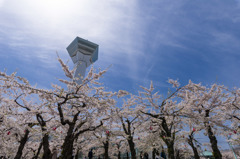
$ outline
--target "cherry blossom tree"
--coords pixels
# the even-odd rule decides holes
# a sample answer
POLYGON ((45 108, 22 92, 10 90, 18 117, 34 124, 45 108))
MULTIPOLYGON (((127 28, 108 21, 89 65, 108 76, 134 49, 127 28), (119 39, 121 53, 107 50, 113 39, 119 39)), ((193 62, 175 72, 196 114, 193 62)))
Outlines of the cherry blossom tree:
POLYGON ((230 129, 230 128, 226 122, 227 120, 226 116, 226 112, 222 110, 226 110, 233 97, 225 91, 226 89, 225 87, 220 85, 214 84, 212 86, 208 87, 204 86, 200 84, 195 84, 190 81, 188 85, 185 86, 185 90, 183 91, 184 93, 180 95, 184 99, 187 110, 186 108, 185 110, 189 117, 198 122, 198 125, 202 126, 205 130, 205 132, 208 137, 210 141, 213 152, 215 158, 222 158, 222 155, 218 147, 216 135, 220 135, 224 130, 225 129, 230 129))
MULTIPOLYGON (((137 158, 136 153, 136 148, 135 141, 137 140, 135 136, 138 130, 141 125, 141 122, 139 121, 140 115, 136 109, 135 110, 136 102, 136 97, 133 95, 128 95, 131 97, 129 98, 124 98, 123 103, 121 107, 116 107, 113 113, 114 113, 115 118, 115 122, 120 124, 119 125, 118 127, 119 129, 119 136, 122 136, 127 142, 131 153, 131 157, 132 159, 136 159, 137 158)), ((125 91, 121 90, 118 93, 118 97, 126 97, 129 93, 125 91)))
MULTIPOLYGON (((5 122, 5 118, 17 120, 17 122, 4 130, 7 134, 19 132, 18 135, 21 136, 18 151, 16 158, 20 157, 28 139, 29 133, 34 132, 33 136, 40 136, 36 141, 37 144, 40 140, 39 149, 43 148, 43 158, 51 158, 52 154, 51 149, 57 146, 61 146, 62 150, 60 158, 68 159, 72 157, 74 150, 74 143, 80 136, 89 131, 93 131, 102 126, 105 119, 105 114, 110 106, 114 105, 115 101, 111 98, 115 93, 103 91, 105 90, 97 80, 107 71, 105 70, 95 74, 93 67, 89 72, 88 76, 83 80, 83 84, 79 85, 74 82, 73 75, 74 71, 70 71, 60 58, 59 61, 66 75, 70 79, 66 80, 60 79, 62 83, 63 87, 58 85, 53 85, 53 90, 39 89, 30 85, 26 79, 16 76, 16 74, 8 75, 5 73, 1 73, 1 90, 5 89, 0 92, 5 94, 0 96, 5 100, 1 107, 5 110, 11 109, 7 112, 3 112, 5 122), (34 100, 31 98, 37 98, 34 100), (11 130, 15 130, 12 133, 11 130)), ((14 144, 10 146, 13 147, 14 144)))
POLYGON ((196 130, 195 129, 194 127, 193 129, 188 136, 187 142, 190 146, 192 149, 194 154, 194 158, 196 159, 200 159, 200 158, 197 148, 198 141, 194 138, 194 134, 196 130))
MULTIPOLYGON (((33 101, 31 99, 31 95, 33 94, 32 89, 29 83, 26 79, 16 76, 14 73, 9 76, 4 73, 1 73, 1 82, 5 83, 0 86, 5 89, 4 94, 4 103, 0 107, 5 111, 4 116, 5 120, 12 119, 16 120, 15 123, 8 125, 12 128, 8 131, 8 135, 13 134, 17 137, 17 142, 20 143, 17 149, 18 149, 15 158, 20 158, 23 154, 23 150, 28 141, 31 134, 30 132, 34 129, 36 137, 38 136, 39 130, 39 123, 42 127, 42 131, 45 131, 44 124, 47 123, 43 120, 42 113, 43 113, 41 107, 44 105, 38 104, 33 104, 33 101), (38 113, 36 109, 40 110, 38 113), (27 97, 29 100, 28 102, 27 97)), ((45 133, 43 139, 44 154, 45 158, 49 158, 50 152, 48 144, 48 135, 49 134, 45 133)))
POLYGON ((127 145, 124 139, 122 138, 114 138, 116 139, 114 143, 114 148, 115 148, 114 152, 116 152, 117 156, 118 159, 121 159, 121 155, 124 153, 122 152, 126 152, 126 149, 127 145))
POLYGON ((15 73, 8 75, 4 72, 0 72, 0 136, 1 140, 0 149, 0 155, 9 158, 39 158, 48 159, 57 154, 57 149, 60 154, 59 159, 69 159, 73 156, 78 157, 81 152, 86 156, 86 152, 95 147, 94 151, 96 155, 104 154, 104 158, 120 158, 121 154, 130 151, 132 159, 137 159, 136 149, 143 151, 152 152, 154 159, 156 153, 165 146, 167 147, 168 158, 173 159, 178 158, 182 155, 188 156, 194 154, 195 158, 199 158, 196 136, 203 132, 209 139, 212 150, 215 158, 223 158, 218 145, 217 136, 227 136, 229 142, 234 143, 239 143, 240 139, 239 133, 240 109, 240 89, 237 88, 231 91, 224 86, 216 84, 209 86, 204 86, 201 84, 196 84, 190 81, 187 85, 180 87, 178 81, 172 80, 167 81, 175 88, 172 88, 165 97, 156 92, 151 81, 150 88, 142 87, 137 96, 125 91, 109 92, 104 88, 103 84, 99 82, 99 78, 102 77, 106 70, 97 72, 94 68, 91 68, 86 78, 82 80, 82 84, 78 85, 73 77, 74 69, 70 71, 68 67, 59 57, 59 61, 66 77, 63 79, 59 79, 60 85, 52 84, 52 89, 41 89, 30 84, 28 80, 19 76, 15 73), (228 134, 232 134, 230 139, 228 134), (119 99, 123 99, 122 103, 119 99))
POLYGON ((180 131, 182 127, 181 126, 182 122, 179 114, 184 107, 183 107, 181 101, 179 104, 177 100, 173 100, 176 98, 176 94, 181 90, 177 81, 170 80, 169 83, 173 84, 173 86, 178 88, 174 91, 175 92, 169 94, 167 98, 161 100, 161 96, 156 91, 154 94, 154 88, 152 83, 151 81, 150 87, 149 89, 144 87, 141 88, 144 90, 139 92, 138 101, 139 102, 138 107, 139 111, 144 114, 150 117, 155 128, 158 132, 159 136, 163 142, 167 145, 168 151, 168 158, 173 159, 175 159, 174 144, 176 136, 176 134, 180 131))

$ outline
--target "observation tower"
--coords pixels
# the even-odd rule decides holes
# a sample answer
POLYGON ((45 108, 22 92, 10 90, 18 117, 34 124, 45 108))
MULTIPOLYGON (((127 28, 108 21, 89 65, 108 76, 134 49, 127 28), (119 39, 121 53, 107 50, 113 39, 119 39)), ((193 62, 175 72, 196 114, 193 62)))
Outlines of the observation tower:
POLYGON ((96 61, 97 61, 98 57, 98 50, 99 46, 96 44, 87 40, 83 39, 79 37, 76 37, 70 44, 67 48, 67 50, 76 68, 76 70, 74 74, 74 78, 78 78, 78 80, 76 82, 79 84, 81 84, 86 72, 86 68, 96 61))

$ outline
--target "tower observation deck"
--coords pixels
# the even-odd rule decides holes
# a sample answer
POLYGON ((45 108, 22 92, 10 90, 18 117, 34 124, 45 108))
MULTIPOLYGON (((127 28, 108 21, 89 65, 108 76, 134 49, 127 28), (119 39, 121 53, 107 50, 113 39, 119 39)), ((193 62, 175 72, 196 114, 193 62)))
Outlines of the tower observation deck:
POLYGON ((83 39, 79 37, 76 37, 70 44, 67 48, 67 50, 76 68, 74 75, 75 78, 78 78, 77 83, 80 84, 82 83, 82 79, 85 77, 86 69, 89 66, 96 61, 97 61, 98 57, 98 50, 99 46, 96 44, 87 40, 83 39))

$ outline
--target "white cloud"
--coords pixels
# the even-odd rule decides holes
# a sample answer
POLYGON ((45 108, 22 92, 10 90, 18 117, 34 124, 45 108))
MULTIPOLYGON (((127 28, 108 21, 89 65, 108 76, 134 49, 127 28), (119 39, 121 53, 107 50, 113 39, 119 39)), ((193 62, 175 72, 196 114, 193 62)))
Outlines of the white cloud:
MULTIPOLYGON (((25 60, 36 58, 45 64, 50 65, 56 65, 56 62, 50 62, 56 55, 54 51, 58 51, 61 57, 65 58, 69 58, 65 49, 72 40, 77 36, 93 41, 100 45, 99 61, 108 66, 112 64, 119 66, 128 70, 123 76, 127 76, 132 79, 134 78, 141 79, 143 71, 150 65, 149 60, 152 56, 146 51, 150 48, 158 47, 159 43, 171 46, 182 47, 174 38, 174 36, 169 36, 169 33, 176 35, 176 32, 170 32, 174 29, 172 25, 173 19, 169 20, 167 15, 173 10, 177 10, 173 6, 179 5, 172 5, 165 8, 165 2, 161 2, 161 7, 163 10, 154 9, 145 14, 139 5, 137 0, 84 0, 43 0, 39 1, 27 0, 21 0, 21 6, 18 0, 8 0, 0 10, 0 34, 5 37, 1 40, 0 38, 0 43, 6 43, 12 48, 26 48, 18 55, 21 59, 23 55, 25 60), (154 23, 157 27, 153 36, 146 34, 151 32, 149 26, 154 23), (157 11, 159 15, 154 15, 157 11), (150 44, 149 47, 146 43, 150 44)), ((117 70, 113 73, 117 74, 117 70)))
POLYGON ((138 11, 137 2, 136 0, 101 0, 101 3, 97 0, 43 0, 39 1, 25 0, 21 0, 21 6, 18 0, 8 0, 0 10, 0 19, 2 19, 0 23, 0 35, 4 36, 4 39, 0 40, 1 43, 7 43, 11 48, 36 47, 33 52, 25 54, 32 54, 25 57, 35 56, 42 59, 47 63, 47 58, 49 55, 47 50, 51 51, 52 56, 55 56, 55 49, 66 58, 67 56, 65 49, 70 42, 77 36, 90 40, 99 44, 100 46, 100 54, 104 57, 103 61, 107 61, 110 64, 118 62, 117 53, 125 56, 126 64, 131 63, 131 68, 133 72, 137 69, 136 58, 133 57, 141 54, 143 39, 141 32, 139 21, 136 15, 138 11), (109 59, 113 60, 110 63, 109 59), (42 51, 43 48, 46 51, 42 51))
POLYGON ((238 50, 240 48, 239 45, 240 41, 239 38, 234 35, 232 34, 234 33, 230 33, 215 31, 214 32, 213 30, 212 35, 214 39, 211 43, 214 47, 217 47, 220 51, 220 49, 226 51, 228 52, 226 53, 230 53, 231 52, 233 54, 239 54, 239 52, 235 52, 231 50, 238 50))
MULTIPOLYGON (((73 39, 77 36, 87 39, 100 45, 99 59, 97 65, 104 69, 113 63, 112 72, 116 76, 120 76, 147 81, 152 70, 162 71, 163 77, 165 72, 169 73, 163 65, 170 59, 162 60, 155 59, 162 59, 167 52, 160 46, 167 46, 172 48, 181 50, 192 47, 184 43, 194 36, 199 37, 195 34, 207 33, 210 29, 200 26, 198 22, 206 20, 204 17, 199 19, 198 15, 205 15, 205 10, 211 10, 204 2, 200 3, 193 3, 188 6, 188 1, 183 0, 171 2, 163 0, 156 1, 118 0, 26 0, 6 0, 0 0, 0 45, 7 45, 14 50, 18 57, 24 60, 30 60, 37 59, 47 67, 58 67, 57 62, 52 62, 56 57, 56 50, 64 60, 70 59, 65 49, 73 39), (196 5, 198 9, 191 8, 191 5, 196 5), (194 13, 198 10, 199 14, 194 13)), ((227 42, 226 38, 235 44, 239 41, 238 37, 219 34, 213 35, 216 39, 212 44, 218 47, 227 42)), ((209 18, 221 17, 222 9, 216 9, 218 14, 214 12, 209 12, 209 18)), ((228 19, 233 13, 229 13, 224 17, 228 19)), ((173 54, 168 56, 172 58, 179 58, 173 54)), ((234 20, 238 22, 237 15, 234 20)), ((215 24, 209 23, 210 26, 215 24)), ((4 56, 9 56, 5 53, 4 56)), ((215 19, 208 19, 210 21, 215 19)), ((0 50, 0 57, 2 55, 0 50)))
POLYGON ((81 36, 81 37, 100 41, 104 43, 107 42, 116 43, 121 42, 123 45, 129 37, 125 37, 129 34, 129 29, 134 28, 134 24, 131 24, 132 20, 134 21, 134 15, 135 3, 134 1, 128 2, 127 0, 119 1, 110 1, 104 0, 100 2, 95 0, 50 0, 33 1, 31 0, 22 0, 21 5, 15 0, 8 0, 5 4, 4 8, 0 11, 2 21, 0 26, 4 26, 8 35, 11 34, 10 38, 13 40, 20 37, 22 42, 24 37, 29 36, 32 38, 37 38, 39 43, 46 42, 51 44, 65 42, 69 42, 77 35, 81 36), (124 39, 117 39, 122 35, 124 39), (12 20, 14 21, 9 20, 10 15, 12 20), (12 33, 7 32, 10 29, 12 33), (9 18, 3 18, 7 16, 9 18))
POLYGON ((0 8, 3 6, 4 0, 0 0, 0 8))

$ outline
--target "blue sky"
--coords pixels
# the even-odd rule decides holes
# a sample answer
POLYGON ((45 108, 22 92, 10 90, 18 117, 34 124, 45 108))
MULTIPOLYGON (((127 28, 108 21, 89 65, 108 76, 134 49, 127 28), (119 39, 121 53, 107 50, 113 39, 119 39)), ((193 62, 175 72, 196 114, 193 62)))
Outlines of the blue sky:
POLYGON ((65 62, 69 60, 69 65, 73 66, 67 52, 66 48, 77 35, 100 45, 99 60, 95 63, 95 67, 104 69, 112 65, 108 72, 102 80, 109 89, 113 90, 124 89, 134 93, 138 90, 140 85, 149 86, 151 79, 156 87, 165 92, 169 86, 166 82, 168 78, 179 79, 181 84, 186 84, 190 78, 193 82, 201 82, 207 85, 217 82, 225 85, 231 88, 235 86, 240 87, 240 0, 234 0, 149 0, 145 1, 137 0, 25 0, 0 0, 0 71, 7 69, 8 74, 17 71, 19 75, 28 78, 32 84, 38 84, 38 87, 49 88, 51 83, 57 83, 57 79, 63 77, 59 63, 57 61, 56 50, 65 62))
POLYGON ((152 0, 144 1, 130 0, 102 0, 101 3, 96 0, 43 0, 39 1, 25 0, 21 0, 21 4, 16 0, 0 0, 0 70, 7 69, 8 73, 17 70, 19 75, 26 77, 33 83, 38 83, 38 86, 47 87, 58 78, 62 77, 59 65, 56 59, 56 50, 63 59, 71 64, 66 48, 76 36, 84 38, 96 43, 100 45, 99 58, 94 67, 105 68, 112 65, 109 71, 103 80, 109 89, 125 89, 131 91, 135 91, 139 85, 148 85, 151 79, 159 89, 163 89, 169 86, 166 82, 168 78, 178 79, 183 84, 187 83, 189 79, 206 84, 210 84, 216 81, 229 87, 240 86, 239 78, 240 54, 240 1, 234 0, 200 0, 196 1, 188 0, 175 0, 171 1, 161 0, 156 1, 152 0))

